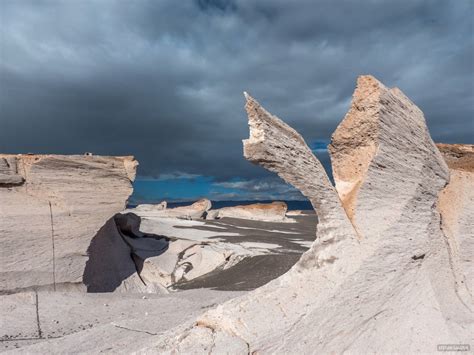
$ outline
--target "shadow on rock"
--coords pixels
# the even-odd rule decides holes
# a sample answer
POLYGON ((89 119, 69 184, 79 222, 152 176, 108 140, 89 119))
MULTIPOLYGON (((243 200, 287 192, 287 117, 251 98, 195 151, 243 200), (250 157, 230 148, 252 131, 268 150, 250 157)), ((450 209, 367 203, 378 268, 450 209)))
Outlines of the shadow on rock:
MULTIPOLYGON (((126 280, 131 276, 135 274, 139 275, 141 271, 143 263, 147 258, 160 255, 168 249, 169 243, 169 239, 163 236, 152 234, 144 233, 139 230, 141 218, 135 214, 131 213, 122 214, 118 213, 113 217, 103 226, 92 240, 87 250, 89 258, 86 264, 83 276, 83 281, 87 288, 87 292, 113 292, 126 280)), ((146 286, 143 281, 139 278, 140 282, 146 286)))

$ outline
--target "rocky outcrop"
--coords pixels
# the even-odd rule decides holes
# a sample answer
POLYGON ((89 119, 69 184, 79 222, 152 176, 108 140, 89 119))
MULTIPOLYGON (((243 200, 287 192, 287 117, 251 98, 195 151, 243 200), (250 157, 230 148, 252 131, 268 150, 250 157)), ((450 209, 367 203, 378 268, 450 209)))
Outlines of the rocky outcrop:
MULTIPOLYGON (((355 228, 365 237, 382 235, 395 224, 399 225, 401 212, 405 214, 410 202, 413 213, 425 212, 427 218, 431 218, 431 210, 424 211, 420 207, 432 202, 432 195, 437 195, 440 189, 448 181, 448 169, 442 157, 432 141, 426 126, 423 114, 398 88, 387 89, 371 76, 359 77, 358 85, 353 97, 351 108, 332 136, 332 141, 329 147, 335 183, 343 205, 355 228), (417 203, 413 202, 421 191, 430 191, 421 195, 421 200, 417 203)), ((413 227, 407 225, 405 230, 408 234, 413 227)))
POLYGON ((194 324, 186 324, 159 338, 151 349, 155 351, 258 353, 368 353, 394 353, 435 352, 439 343, 470 344, 473 317, 467 291, 460 291, 466 284, 456 284, 466 265, 461 262, 459 269, 451 262, 454 252, 440 226, 440 216, 436 207, 439 195, 449 180, 448 167, 430 137, 422 112, 398 89, 389 89, 371 76, 363 76, 359 78, 350 111, 334 134, 330 149, 337 189, 333 188, 322 166, 297 132, 262 108, 254 99, 246 95, 251 138, 244 141, 244 154, 246 158, 274 172, 301 191, 312 203, 318 216, 317 239, 292 269, 281 277, 246 295, 223 304, 199 317, 194 324))
POLYGON ((192 219, 197 219, 204 218, 209 210, 210 210, 212 205, 210 200, 206 199, 202 199, 188 206, 183 206, 172 208, 167 208, 167 203, 164 201, 159 204, 155 205, 151 204, 144 204, 136 206, 136 211, 140 212, 141 216, 169 217, 173 218, 192 219))
POLYGON ((224 207, 220 209, 208 211, 206 219, 217 219, 226 217, 233 218, 254 220, 276 222, 283 222, 287 220, 286 218, 287 206, 285 202, 273 202, 268 204, 260 203, 245 205, 241 205, 230 207, 224 207))
POLYGON ((74 286, 81 287, 85 265, 88 259, 87 250, 94 236, 115 213, 122 211, 131 192, 137 164, 133 157, 122 157, 42 155, 0 155, 0 239, 2 243, 0 282, 0 291, 5 292, 32 287, 68 288, 74 286))

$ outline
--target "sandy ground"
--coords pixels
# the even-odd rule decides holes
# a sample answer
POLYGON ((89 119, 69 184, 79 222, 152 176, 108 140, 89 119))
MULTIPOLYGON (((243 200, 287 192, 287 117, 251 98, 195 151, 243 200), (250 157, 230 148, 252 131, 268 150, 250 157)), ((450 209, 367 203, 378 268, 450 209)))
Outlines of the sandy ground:
POLYGON ((200 238, 218 239, 231 243, 239 243, 266 251, 265 255, 260 255, 245 259, 238 264, 226 270, 216 270, 191 281, 177 285, 176 290, 168 295, 140 294, 116 294, 112 293, 90 294, 79 292, 64 292, 32 291, 0 296, 0 351, 17 351, 21 353, 125 353, 164 331, 199 315, 206 309, 262 285, 286 272, 309 246, 314 239, 316 220, 316 214, 311 214, 294 217, 297 223, 283 223, 263 222, 225 218, 213 221, 182 223, 177 226, 167 225, 166 228, 173 231, 174 236, 185 238, 200 238))

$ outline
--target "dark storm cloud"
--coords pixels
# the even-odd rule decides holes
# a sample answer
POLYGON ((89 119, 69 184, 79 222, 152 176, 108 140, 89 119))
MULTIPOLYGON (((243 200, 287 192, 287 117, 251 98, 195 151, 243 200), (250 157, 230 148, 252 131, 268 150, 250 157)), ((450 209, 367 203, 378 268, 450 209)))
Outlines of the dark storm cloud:
POLYGON ((438 141, 472 143, 474 114, 472 0, 446 1, 280 1, 271 0, 257 1, 44 1, 0 0, 0 33, 1 49, 0 76, 0 151, 73 153, 89 151, 99 154, 134 154, 140 162, 139 175, 150 176, 180 172, 216 177, 217 181, 225 181, 237 176, 247 180, 268 176, 263 170, 243 160, 241 140, 248 137, 247 121, 243 106, 242 91, 247 90, 269 110, 299 130, 310 144, 327 140, 347 110, 357 75, 371 73, 389 86, 398 86, 424 111, 434 139, 438 141))

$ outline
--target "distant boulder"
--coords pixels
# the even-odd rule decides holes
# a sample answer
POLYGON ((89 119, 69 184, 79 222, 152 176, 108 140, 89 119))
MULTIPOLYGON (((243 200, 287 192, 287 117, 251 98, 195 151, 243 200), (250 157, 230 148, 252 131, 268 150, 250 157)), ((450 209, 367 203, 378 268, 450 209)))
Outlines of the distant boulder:
POLYGON ((209 210, 210 210, 212 205, 210 200, 206 199, 202 199, 190 205, 171 208, 167 208, 167 204, 165 200, 159 204, 154 205, 152 204, 146 204, 138 205, 134 210, 140 213, 141 216, 171 217, 175 218, 192 219, 197 219, 204 218, 209 210))
POLYGON ((208 212, 206 219, 217 219, 226 217, 233 218, 253 220, 275 222, 287 221, 286 214, 288 208, 285 202, 273 202, 268 204, 259 203, 247 205, 241 205, 230 207, 226 207, 216 210, 212 210, 208 212))
POLYGON ((156 204, 141 204, 136 207, 136 211, 150 212, 157 211, 161 211, 166 209, 167 207, 167 202, 165 201, 160 202, 162 203, 156 204))

